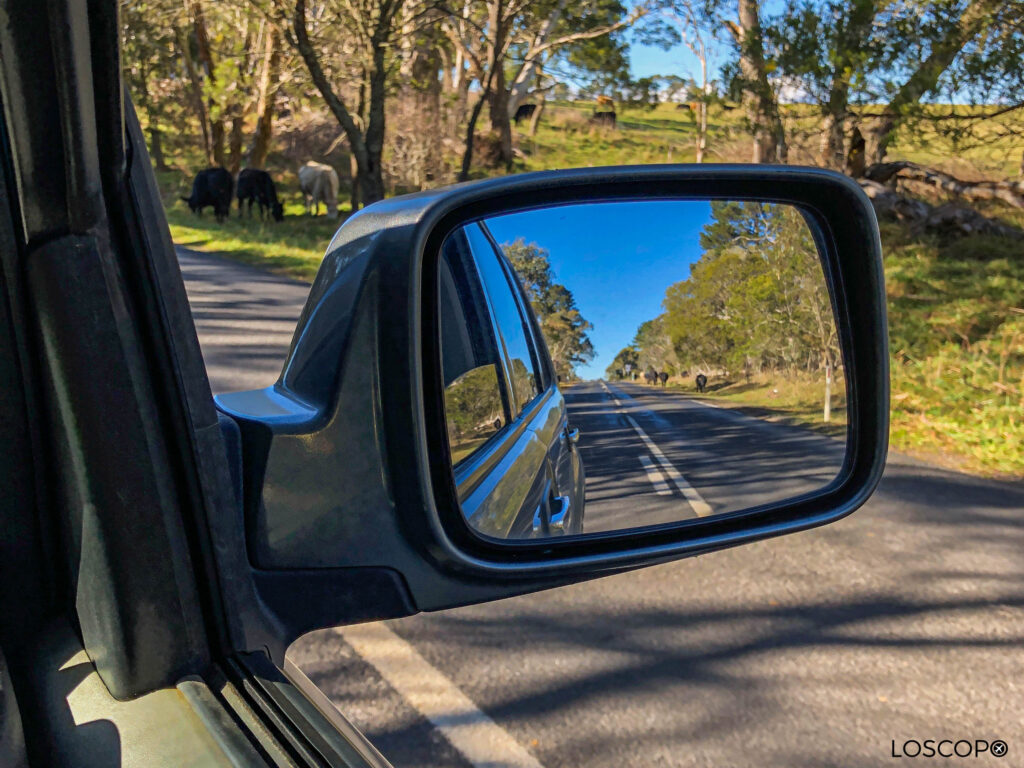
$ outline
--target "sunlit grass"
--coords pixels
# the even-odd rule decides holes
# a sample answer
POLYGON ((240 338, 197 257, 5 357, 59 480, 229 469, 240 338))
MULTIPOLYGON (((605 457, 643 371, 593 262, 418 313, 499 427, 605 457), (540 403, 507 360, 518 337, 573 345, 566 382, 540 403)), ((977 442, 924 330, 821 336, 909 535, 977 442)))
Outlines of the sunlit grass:
POLYGON ((759 417, 805 426, 829 435, 844 435, 846 430, 846 409, 845 382, 840 372, 832 385, 830 422, 823 421, 825 383, 822 376, 797 373, 752 375, 749 381, 742 377, 732 377, 722 380, 710 376, 705 394, 698 394, 693 377, 670 379, 666 388, 681 390, 696 397, 723 405, 742 408, 759 417))

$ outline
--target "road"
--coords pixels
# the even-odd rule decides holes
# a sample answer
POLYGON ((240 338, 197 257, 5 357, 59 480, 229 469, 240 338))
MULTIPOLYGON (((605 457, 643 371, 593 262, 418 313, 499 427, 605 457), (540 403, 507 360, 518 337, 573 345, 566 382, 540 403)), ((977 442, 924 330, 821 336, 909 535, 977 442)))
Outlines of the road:
POLYGON ((786 499, 822 488, 839 473, 846 443, 805 429, 764 421, 665 389, 627 382, 610 383, 590 381, 565 388, 570 424, 581 429, 580 448, 587 474, 585 532, 630 528, 746 509, 760 503, 786 499))
MULTIPOLYGON (((312 633, 294 643, 289 656, 397 766, 775 766, 875 766, 892 760, 893 742, 930 739, 1004 739, 1008 757, 941 761, 945 764, 1021 765, 1024 750, 1024 485, 983 480, 892 455, 878 493, 855 515, 825 528, 524 597, 380 624, 312 633)), ((298 316, 304 288, 212 257, 182 255, 181 260, 215 390, 272 383, 288 343, 284 320, 298 316), (263 309, 262 291, 275 303, 263 309)), ((740 502, 726 483, 761 482, 749 469, 692 463, 656 427, 659 414, 679 428, 684 417, 716 418, 659 391, 622 387, 626 410, 653 412, 635 420, 712 506, 740 502)), ((630 485, 648 495, 629 508, 652 510, 645 523, 666 512, 692 509, 676 488, 669 507, 659 507, 637 457, 648 445, 631 444, 632 459, 603 456, 596 438, 587 461, 629 464, 625 477, 595 473, 593 524, 622 525, 631 512, 613 511, 612 500, 630 485)), ((599 384, 569 392, 581 421, 618 418, 599 384)))

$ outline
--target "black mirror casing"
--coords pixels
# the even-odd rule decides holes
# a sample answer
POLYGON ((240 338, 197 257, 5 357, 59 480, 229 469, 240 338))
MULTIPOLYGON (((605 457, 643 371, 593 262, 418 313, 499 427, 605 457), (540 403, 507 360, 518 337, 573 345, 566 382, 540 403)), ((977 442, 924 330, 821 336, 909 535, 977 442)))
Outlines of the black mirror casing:
POLYGON ((343 224, 330 246, 299 321, 283 373, 273 388, 218 396, 218 407, 239 427, 243 529, 262 631, 285 645, 310 629, 492 600, 835 522, 867 500, 881 476, 887 449, 889 393, 887 334, 880 242, 873 209, 858 185, 847 177, 817 168, 700 165, 606 168, 524 174, 389 199, 366 208, 343 224), (466 222, 516 210, 570 203, 657 198, 755 200, 788 203, 801 209, 815 236, 832 296, 847 380, 848 424, 846 461, 836 480, 820 492, 785 502, 706 519, 556 540, 499 542, 475 534, 462 518, 449 464, 438 348, 437 276, 440 246, 448 234, 466 222))

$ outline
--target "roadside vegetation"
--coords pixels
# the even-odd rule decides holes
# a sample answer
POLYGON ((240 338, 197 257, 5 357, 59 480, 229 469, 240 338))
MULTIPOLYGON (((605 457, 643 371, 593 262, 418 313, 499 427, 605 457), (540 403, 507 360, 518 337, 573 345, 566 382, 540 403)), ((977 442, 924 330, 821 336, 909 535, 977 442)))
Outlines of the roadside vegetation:
MULTIPOLYGON (((934 0, 897 4, 813 0, 770 4, 752 0, 569 0, 551 3, 468 0, 456 10, 421 0, 393 0, 362 4, 292 0, 127 0, 121 3, 125 72, 161 185, 173 238, 181 245, 234 258, 304 280, 312 280, 328 242, 348 213, 385 196, 506 173, 599 165, 693 162, 776 162, 825 166, 859 179, 879 211, 888 283, 893 376, 892 447, 968 471, 1024 478, 1024 161, 1024 67, 1024 0, 934 0), (196 171, 209 166, 266 168, 278 185, 285 209, 284 222, 239 219, 236 211, 222 224, 192 215, 181 201, 196 171), (306 215, 297 186, 296 170, 310 159, 331 165, 341 178, 338 220, 306 215), (636 78, 630 71, 630 45, 638 40, 687 46, 697 62, 691 71, 636 78)), ((813 424, 823 418, 822 364, 771 361, 748 349, 743 360, 718 360, 707 397, 813 424)), ((587 359, 586 321, 571 303, 542 293, 534 294, 568 382, 574 362, 587 359)), ((684 336, 679 323, 660 334, 638 328, 635 346, 646 364, 674 375, 667 385, 692 388, 695 360, 681 359, 673 343, 684 336)), ((836 367, 828 431, 843 428, 842 368, 836 367)))

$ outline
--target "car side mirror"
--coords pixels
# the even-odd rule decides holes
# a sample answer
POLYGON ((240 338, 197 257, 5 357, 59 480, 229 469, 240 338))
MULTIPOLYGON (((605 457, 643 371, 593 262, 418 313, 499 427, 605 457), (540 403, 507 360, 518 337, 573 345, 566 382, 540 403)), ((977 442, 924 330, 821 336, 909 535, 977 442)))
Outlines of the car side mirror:
MULTIPOLYGON (((648 166, 525 174, 395 198, 368 207, 344 223, 331 243, 299 322, 284 370, 274 387, 217 397, 228 431, 237 430, 241 506, 238 534, 246 543, 254 618, 262 644, 279 648, 310 629, 497 599, 814 527, 843 518, 870 497, 885 463, 888 422, 888 351, 880 244, 873 208, 858 186, 843 175, 817 169, 753 166, 648 166), (678 283, 666 350, 660 368, 627 350, 583 381, 564 384, 561 372, 580 362, 554 341, 584 308, 542 303, 537 251, 549 253, 552 274, 579 276, 608 242, 625 251, 613 275, 628 296, 630 275, 650 253, 666 258, 662 293, 678 283), (807 380, 832 388, 845 411, 845 426, 824 434, 759 418, 755 409, 725 409, 723 381, 744 376, 744 360, 803 370, 807 380)), ((595 314, 633 334, 628 311, 612 321, 595 303, 595 314)))

